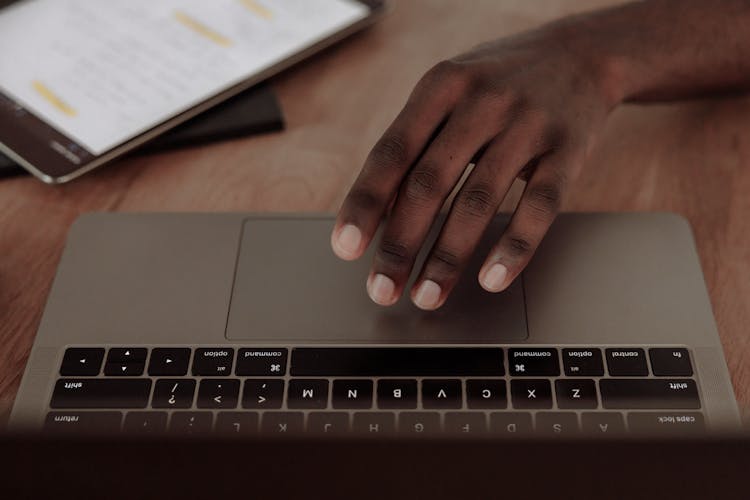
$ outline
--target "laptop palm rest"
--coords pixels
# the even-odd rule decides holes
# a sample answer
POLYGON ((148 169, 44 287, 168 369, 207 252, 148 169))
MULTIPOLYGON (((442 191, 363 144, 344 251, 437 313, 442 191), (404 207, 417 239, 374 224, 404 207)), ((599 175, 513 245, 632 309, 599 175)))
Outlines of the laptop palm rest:
MULTIPOLYGON (((528 337, 522 281, 518 280, 502 294, 491 294, 482 290, 477 281, 477 273, 485 256, 500 233, 502 221, 493 223, 476 255, 446 304, 437 312, 424 312, 415 307, 408 298, 408 293, 394 306, 386 308, 371 303, 365 291, 365 283, 372 261, 373 249, 356 262, 343 262, 335 257, 330 248, 331 219, 248 219, 244 223, 226 332, 227 339, 265 343, 346 344, 449 344, 453 343, 489 344, 523 340, 528 337)), ((420 267, 425 255, 420 255, 416 269, 420 267)), ((429 239, 434 240, 437 232, 435 227, 429 239)))

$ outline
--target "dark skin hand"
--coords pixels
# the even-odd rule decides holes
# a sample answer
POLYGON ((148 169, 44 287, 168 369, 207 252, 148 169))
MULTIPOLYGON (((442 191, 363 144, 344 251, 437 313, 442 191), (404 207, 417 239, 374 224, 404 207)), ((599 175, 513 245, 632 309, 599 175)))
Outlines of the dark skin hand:
POLYGON ((481 45, 470 52, 438 64, 420 80, 403 109, 372 150, 342 206, 332 234, 332 248, 341 259, 358 259, 370 244, 384 216, 388 216, 367 283, 368 294, 376 303, 387 306, 395 303, 403 293, 417 255, 437 214, 475 156, 480 157, 455 197, 438 238, 409 293, 416 306, 431 311, 445 302, 515 178, 528 182, 509 225, 487 257, 477 279, 488 292, 502 292, 525 268, 553 221, 613 108, 622 103, 674 100, 744 90, 750 86, 750 0, 651 0, 565 19, 529 32, 481 45))

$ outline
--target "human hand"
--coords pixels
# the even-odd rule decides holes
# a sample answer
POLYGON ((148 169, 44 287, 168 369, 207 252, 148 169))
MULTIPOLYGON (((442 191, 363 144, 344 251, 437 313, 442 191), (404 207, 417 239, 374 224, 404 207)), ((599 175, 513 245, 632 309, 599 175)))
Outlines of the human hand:
POLYGON ((423 266, 410 295, 416 306, 428 310, 439 308, 447 298, 515 178, 520 177, 528 182, 509 224, 485 260, 478 277, 481 286, 491 293, 504 290, 525 268, 554 219, 572 180, 576 177, 608 113, 618 103, 615 94, 608 89, 606 75, 567 39, 564 31, 552 27, 485 44, 465 54, 438 64, 420 80, 405 106, 372 150, 342 206, 332 235, 332 248, 341 259, 351 260, 360 257, 369 245, 384 215, 390 210, 367 282, 368 293, 374 302, 385 306, 395 303, 403 292, 418 253, 436 216, 473 157, 481 150, 481 156, 455 198, 439 236, 423 266))

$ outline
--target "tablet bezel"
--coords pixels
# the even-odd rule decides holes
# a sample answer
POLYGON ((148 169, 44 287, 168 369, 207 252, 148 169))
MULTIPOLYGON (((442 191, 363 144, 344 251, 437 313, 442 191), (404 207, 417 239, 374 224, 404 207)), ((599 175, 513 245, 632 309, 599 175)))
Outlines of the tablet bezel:
POLYGON ((377 21, 385 13, 386 0, 354 0, 367 6, 370 12, 367 16, 313 45, 221 92, 193 107, 169 119, 99 155, 94 155, 81 148, 79 154, 62 145, 77 143, 27 110, 19 114, 14 107, 12 100, 0 94, 0 151, 45 183, 52 184, 65 183, 118 158, 133 149, 235 95, 363 29, 377 21), (33 123, 27 127, 18 127, 19 119, 33 123))

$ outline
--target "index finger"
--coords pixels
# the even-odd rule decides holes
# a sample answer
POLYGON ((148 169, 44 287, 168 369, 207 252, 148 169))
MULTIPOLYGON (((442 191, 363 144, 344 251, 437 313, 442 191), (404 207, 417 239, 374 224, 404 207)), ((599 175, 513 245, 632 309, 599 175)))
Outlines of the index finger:
POLYGON ((362 170, 347 195, 339 212, 331 238, 331 245, 337 256, 346 260, 352 260, 361 256, 373 238, 382 217, 391 201, 396 194, 404 177, 418 158, 435 132, 448 115, 459 94, 454 81, 448 77, 436 75, 448 73, 443 69, 430 71, 416 87, 405 106, 368 155, 362 170))

